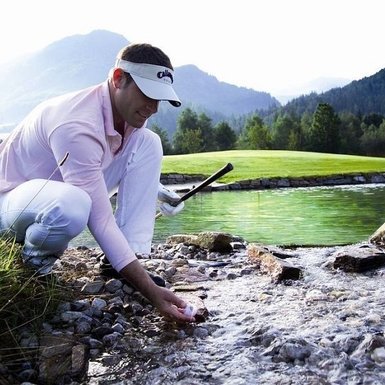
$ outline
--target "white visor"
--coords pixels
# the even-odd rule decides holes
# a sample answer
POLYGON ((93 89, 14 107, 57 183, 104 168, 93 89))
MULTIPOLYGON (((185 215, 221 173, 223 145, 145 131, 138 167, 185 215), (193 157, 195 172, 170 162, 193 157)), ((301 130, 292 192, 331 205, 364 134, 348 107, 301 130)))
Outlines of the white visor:
POLYGON ((178 107, 181 105, 181 101, 176 94, 172 86, 174 73, 172 69, 162 66, 144 63, 137 63, 131 62, 121 59, 116 59, 115 68, 121 68, 124 72, 129 73, 141 91, 149 98, 157 100, 168 100, 173 106, 178 107))

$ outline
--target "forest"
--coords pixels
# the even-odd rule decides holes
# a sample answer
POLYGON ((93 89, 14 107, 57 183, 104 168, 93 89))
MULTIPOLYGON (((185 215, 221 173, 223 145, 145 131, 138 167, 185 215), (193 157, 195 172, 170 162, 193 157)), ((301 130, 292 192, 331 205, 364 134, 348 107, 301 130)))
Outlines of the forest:
POLYGON ((330 103, 320 102, 315 108, 313 113, 306 111, 301 114, 296 113, 291 110, 280 109, 271 116, 255 113, 244 117, 242 126, 234 127, 227 121, 221 121, 215 124, 205 113, 198 113, 189 108, 182 111, 178 118, 176 130, 171 139, 165 129, 155 124, 151 127, 161 138, 165 155, 195 153, 213 151, 221 151, 235 149, 252 149, 293 150, 373 156, 385 156, 385 118, 382 114, 374 113, 362 115, 358 113, 346 112, 337 113, 330 103))

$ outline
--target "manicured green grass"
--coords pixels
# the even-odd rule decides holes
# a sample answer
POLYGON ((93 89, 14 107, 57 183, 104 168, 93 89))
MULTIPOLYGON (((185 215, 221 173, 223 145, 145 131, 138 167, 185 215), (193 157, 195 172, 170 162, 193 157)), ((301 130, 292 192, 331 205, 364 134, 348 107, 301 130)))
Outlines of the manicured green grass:
POLYGON ((234 169, 218 181, 229 183, 244 180, 268 177, 311 177, 341 174, 385 172, 385 158, 308 152, 271 150, 233 150, 229 151, 165 156, 163 162, 162 173, 201 174, 208 176, 214 173, 228 163, 232 163, 234 169))

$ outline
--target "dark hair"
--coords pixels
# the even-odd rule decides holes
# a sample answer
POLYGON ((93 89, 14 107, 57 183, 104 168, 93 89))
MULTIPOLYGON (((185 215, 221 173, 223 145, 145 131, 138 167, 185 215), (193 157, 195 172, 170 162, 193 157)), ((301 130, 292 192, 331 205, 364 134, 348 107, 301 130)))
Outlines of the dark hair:
POLYGON ((167 67, 173 70, 173 67, 169 58, 162 50, 149 44, 130 44, 122 49, 118 54, 118 58, 129 61, 137 63, 145 63, 163 66, 167 67))
MULTIPOLYGON (((173 67, 169 58, 162 50, 149 44, 145 43, 141 44, 137 43, 135 44, 131 44, 121 49, 118 54, 117 58, 137 63, 144 63, 157 65, 164 66, 173 70, 173 67)), ((131 76, 125 72, 127 84, 132 80, 131 76)))

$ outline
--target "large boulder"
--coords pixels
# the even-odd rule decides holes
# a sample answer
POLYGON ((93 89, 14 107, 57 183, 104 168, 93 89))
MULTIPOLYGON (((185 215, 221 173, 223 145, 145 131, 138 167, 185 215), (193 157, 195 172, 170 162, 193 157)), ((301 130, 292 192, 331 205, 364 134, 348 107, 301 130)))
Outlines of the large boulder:
POLYGON ((172 244, 185 243, 185 244, 197 246, 201 248, 207 249, 210 251, 214 251, 224 253, 232 251, 232 247, 231 243, 237 240, 231 234, 219 232, 203 232, 196 234, 179 234, 168 237, 166 240, 167 243, 172 244))
POLYGON ((374 269, 385 265, 385 255, 384 251, 380 248, 370 244, 365 244, 361 245, 353 245, 345 247, 339 250, 333 255, 334 259, 333 266, 335 269, 339 269, 348 272, 364 272, 368 270, 374 269))
POLYGON ((299 280, 302 276, 302 272, 300 268, 293 265, 284 259, 292 257, 292 256, 274 252, 265 247, 255 244, 250 244, 247 249, 247 254, 249 258, 261 271, 270 275, 273 281, 278 282, 286 280, 299 280))

